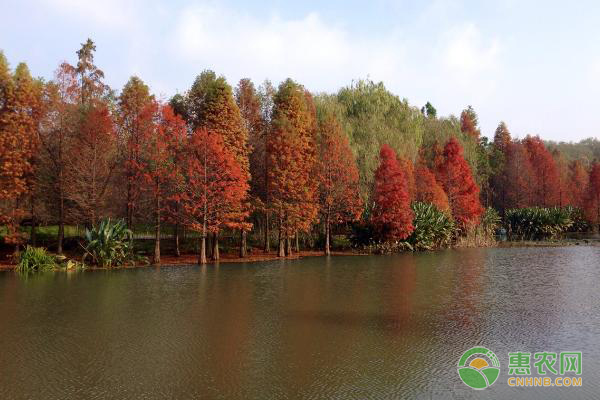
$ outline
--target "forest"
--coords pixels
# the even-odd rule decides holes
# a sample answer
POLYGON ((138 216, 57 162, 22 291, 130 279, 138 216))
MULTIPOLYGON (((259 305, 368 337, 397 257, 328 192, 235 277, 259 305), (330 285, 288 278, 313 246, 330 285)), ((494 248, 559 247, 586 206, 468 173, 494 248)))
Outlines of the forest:
POLYGON ((106 85, 103 71, 94 63, 95 45, 89 38, 77 52, 72 64, 63 61, 57 68, 51 81, 33 77, 25 62, 13 69, 0 51, 0 234, 4 246, 17 253, 38 246, 42 227, 54 227, 51 241, 42 243, 56 254, 83 249, 95 264, 111 266, 110 258, 119 251, 123 260, 135 252, 136 244, 116 250, 107 243, 109 235, 132 238, 137 231, 149 232, 151 262, 159 265, 166 240, 170 252, 193 251, 201 263, 219 259, 223 247, 244 257, 250 252, 273 252, 284 258, 304 249, 319 249, 328 255, 336 245, 378 252, 430 249, 486 241, 502 229, 514 238, 547 238, 572 230, 593 230, 600 224, 600 145, 594 138, 577 143, 549 143, 537 136, 513 137, 504 121, 499 123, 492 140, 481 134, 476 111, 469 105, 458 116, 440 117, 432 104, 416 107, 386 89, 384 84, 360 79, 332 94, 312 93, 290 78, 275 86, 268 80, 257 85, 245 78, 233 86, 212 70, 201 71, 187 90, 168 99, 157 98, 142 79, 133 75, 119 92, 106 85), (84 228, 87 243, 78 247, 67 240, 67 232, 76 227, 84 228), (183 238, 194 241, 186 251, 183 238))

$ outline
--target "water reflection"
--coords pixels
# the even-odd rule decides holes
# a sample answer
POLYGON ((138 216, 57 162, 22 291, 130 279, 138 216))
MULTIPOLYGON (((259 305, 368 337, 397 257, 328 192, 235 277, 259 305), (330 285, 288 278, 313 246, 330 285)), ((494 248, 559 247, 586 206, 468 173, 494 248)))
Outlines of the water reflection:
MULTIPOLYGON (((598 247, 538 249, 472 249, 391 256, 311 258, 243 265, 233 264, 150 269, 38 275, 24 279, 12 273, 0 274, 0 398, 319 398, 478 397, 458 380, 455 365, 463 351, 479 343, 494 350, 506 367, 508 351, 529 351, 577 349, 584 351, 584 387, 568 393, 584 397, 599 389, 597 356, 600 331, 598 247)), ((501 379, 485 393, 488 398, 516 397, 561 398, 566 393, 545 389, 514 391, 501 379)))

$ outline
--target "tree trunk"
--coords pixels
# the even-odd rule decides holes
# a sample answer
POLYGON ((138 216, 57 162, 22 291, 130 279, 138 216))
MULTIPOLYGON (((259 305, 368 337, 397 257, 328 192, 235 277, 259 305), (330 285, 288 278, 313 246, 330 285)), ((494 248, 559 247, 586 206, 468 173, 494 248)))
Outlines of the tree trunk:
POLYGON ((62 188, 62 181, 61 183, 60 194, 59 214, 59 218, 58 241, 58 245, 57 252, 60 256, 63 252, 64 232, 64 196, 62 188))
POLYGON ((295 236, 295 250, 298 254, 300 250, 299 241, 299 235, 298 231, 296 231, 295 236))
POLYGON ((247 233, 245 230, 241 230, 241 234, 240 253, 240 258, 242 258, 246 257, 247 253, 247 233))
POLYGON ((264 241, 265 239, 264 248, 264 252, 266 253, 270 252, 270 238, 269 219, 269 213, 265 211, 265 230, 264 241))
POLYGON ((156 195, 156 210, 155 212, 156 216, 155 243, 154 256, 153 260, 153 264, 157 265, 160 264, 160 230, 161 226, 160 221, 161 223, 160 216, 160 197, 156 195))
POLYGON ((330 255, 330 231, 329 220, 328 216, 325 220, 325 255, 330 255))
POLYGON ((180 240, 179 235, 179 223, 176 223, 174 227, 174 253, 176 257, 180 257, 181 253, 180 252, 180 248, 179 244, 180 240))
POLYGON ((212 248, 213 246, 212 255, 212 260, 214 261, 218 261, 220 257, 219 250, 218 237, 218 233, 214 233, 213 235, 213 239, 212 248))
POLYGON ((203 229, 200 241, 200 245, 199 264, 206 264, 207 262, 206 249, 206 235, 207 237, 206 230, 206 223, 203 224, 203 229))
POLYGON ((292 255, 292 252, 291 241, 290 237, 286 235, 285 243, 286 247, 286 256, 288 256, 288 257, 292 255))
POLYGON ((281 222, 280 223, 278 239, 278 257, 285 257, 285 253, 284 238, 283 238, 281 222))
POLYGON ((32 195, 31 200, 31 216, 32 216, 31 220, 30 241, 32 246, 36 248, 37 242, 36 227, 37 223, 36 214, 35 215, 34 200, 32 195))

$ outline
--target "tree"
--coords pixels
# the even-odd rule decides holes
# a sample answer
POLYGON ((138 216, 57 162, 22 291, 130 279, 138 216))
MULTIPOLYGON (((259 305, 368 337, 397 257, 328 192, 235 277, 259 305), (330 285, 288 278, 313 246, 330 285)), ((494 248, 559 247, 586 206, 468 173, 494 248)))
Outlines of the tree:
MULTIPOLYGON (((221 228, 235 222, 235 216, 231 218, 230 211, 239 208, 247 193, 248 185, 241 168, 237 162, 234 155, 229 151, 220 134, 216 133, 210 133, 203 129, 198 129, 192 136, 187 147, 188 151, 185 169, 186 180, 181 198, 185 223, 190 229, 201 233, 199 263, 203 264, 207 262, 206 251, 206 238, 208 233, 216 234, 221 228)), ((213 251, 212 259, 219 259, 218 245, 213 251)))
MULTIPOLYGON (((242 177, 248 182, 250 178, 248 157, 249 153, 248 140, 248 132, 239 109, 234 99, 231 87, 227 83, 224 77, 217 77, 213 71, 204 71, 196 79, 188 95, 189 113, 193 129, 203 128, 209 132, 221 135, 225 145, 234 156, 241 169, 242 177)), ((237 226, 241 231, 240 256, 246 256, 246 232, 253 226, 246 221, 249 214, 249 205, 246 200, 240 203, 240 208, 235 211, 238 221, 237 226)), ((213 234, 214 247, 218 250, 218 231, 213 234)))
POLYGON ((93 41, 88 38, 86 42, 81 44, 81 48, 77 51, 78 61, 76 68, 76 71, 79 77, 80 94, 79 98, 81 106, 88 106, 94 101, 103 97, 108 92, 108 87, 102 81, 104 78, 104 73, 94 63, 94 52, 96 51, 96 47, 93 41))
POLYGON ((558 180, 557 188, 558 196, 558 201, 557 205, 561 207, 573 204, 572 193, 570 190, 569 179, 569 164, 565 157, 558 149, 554 149, 551 153, 556 169, 558 180))
POLYGON ((456 139, 452 138, 445 144, 443 155, 443 160, 437 167, 437 178, 446 192, 453 216, 458 225, 465 229, 478 224, 479 218, 484 211, 479 199, 479 190, 473 178, 470 167, 463 157, 462 148, 456 139))
POLYGON ((415 171, 415 188, 416 186, 415 200, 418 202, 433 204, 437 209, 451 216, 450 206, 448 202, 448 198, 441 185, 437 181, 433 173, 424 162, 420 162, 415 171))
POLYGON ((532 206, 538 206, 547 207, 559 205, 559 178, 555 163, 551 153, 547 149, 542 140, 537 136, 534 137, 528 136, 523 140, 523 144, 527 150, 532 168, 536 178, 534 182, 534 197, 532 206))
POLYGON ((54 79, 46 85, 46 92, 44 98, 46 112, 41 124, 40 137, 40 160, 39 175, 40 189, 44 195, 44 199, 51 216, 58 221, 57 253, 62 254, 63 249, 66 203, 65 175, 68 167, 68 155, 70 151, 78 120, 77 77, 75 68, 65 62, 60 65, 55 73, 54 79))
POLYGON ((274 99, 274 106, 271 130, 267 138, 268 168, 268 186, 269 206, 279 223, 279 249, 278 254, 283 257, 291 251, 291 236, 299 230, 307 230, 315 219, 317 211, 316 202, 316 180, 311 177, 315 167, 315 144, 314 111, 302 86, 289 79, 281 84, 274 99))
POLYGON ((436 118, 437 116, 437 111, 432 105, 429 101, 421 108, 421 113, 429 118, 436 118))
MULTIPOLYGON (((266 207, 266 124, 263 116, 261 99, 258 92, 250 79, 241 79, 235 90, 235 99, 241 114, 248 136, 248 144, 249 152, 248 156, 249 168, 249 173, 252 178, 250 182, 250 192, 252 208, 263 213, 265 229, 268 233, 268 219, 266 207)), ((242 243, 240 256, 245 256, 245 245, 242 243)), ((245 231, 242 232, 242 242, 245 242, 245 231)), ((264 239, 268 243, 268 234, 264 239)))
POLYGON ((585 194, 589 184, 589 179, 588 172, 580 160, 574 160, 569 164, 568 187, 571 197, 572 205, 579 208, 584 208, 585 194))
POLYGON ((508 154, 511 148, 512 142, 511 135, 505 123, 501 120, 495 132, 494 137, 489 154, 490 180, 490 185, 492 193, 492 202, 495 208, 503 212, 507 207, 507 198, 511 195, 508 191, 509 182, 507 179, 507 170, 508 154))
POLYGON ((319 182, 319 199, 320 211, 325 227, 325 254, 330 255, 330 248, 331 224, 337 224, 355 220, 359 218, 362 208, 362 202, 359 194, 359 176, 356 162, 347 138, 343 133, 341 126, 334 115, 330 114, 319 120, 319 131, 320 135, 318 159, 317 178, 319 182))
POLYGON ((89 226, 95 226, 99 218, 107 209, 109 194, 112 188, 110 184, 117 164, 116 151, 116 134, 111 116, 106 106, 96 106, 84 112, 77 136, 73 138, 70 154, 68 156, 68 164, 65 187, 67 199, 72 202, 71 217, 74 222, 81 222, 89 226))
POLYGON ((24 196, 31 191, 32 160, 36 151, 38 142, 36 120, 39 104, 35 94, 34 83, 26 64, 22 63, 18 65, 13 76, 11 73, 4 55, 0 51, 0 212, 0 223, 5 223, 9 231, 5 238, 5 242, 16 244, 16 252, 24 239, 18 229, 21 219, 25 214, 23 207, 24 196))
POLYGON ((469 105, 466 109, 462 111, 460 119, 461 127, 462 132, 477 140, 479 139, 481 133, 478 127, 478 117, 472 106, 469 105))
POLYGON ((599 230, 600 228, 600 163, 594 162, 590 169, 589 178, 589 184, 586 192, 585 201, 585 213, 588 219, 592 223, 597 224, 599 230))
POLYGON ((394 151, 389 145, 382 145, 380 152, 380 162, 375 174, 375 182, 373 199, 374 201, 374 207, 371 221, 379 233, 381 238, 386 241, 393 241, 406 239, 412 233, 413 229, 412 221, 413 217, 413 213, 410 207, 406 177, 405 177, 394 151))
POLYGON ((508 145, 505 164, 502 173, 504 178, 499 182, 503 182, 502 190, 505 196, 502 200, 504 210, 512 208, 521 208, 530 206, 534 204, 534 190, 536 177, 527 151, 524 145, 519 141, 514 141, 508 145))
POLYGON ((154 113, 156 105, 148 87, 142 80, 133 75, 124 87, 118 99, 118 113, 117 120, 121 142, 120 149, 124 154, 119 155, 123 164, 123 171, 126 184, 125 208, 127 226, 132 229, 134 217, 138 204, 142 182, 136 177, 137 166, 144 156, 140 151, 144 145, 142 137, 147 137, 154 127, 154 113))
POLYGON ((177 155, 184 144, 186 137, 186 130, 185 123, 180 117, 176 116, 170 106, 154 104, 146 106, 157 113, 157 123, 153 129, 144 130, 141 142, 141 153, 145 156, 135 164, 136 168, 135 175, 142 178, 152 195, 155 227, 155 245, 153 263, 160 264, 160 246, 161 224, 163 212, 167 207, 166 200, 173 192, 173 187, 178 184, 180 175, 177 155))

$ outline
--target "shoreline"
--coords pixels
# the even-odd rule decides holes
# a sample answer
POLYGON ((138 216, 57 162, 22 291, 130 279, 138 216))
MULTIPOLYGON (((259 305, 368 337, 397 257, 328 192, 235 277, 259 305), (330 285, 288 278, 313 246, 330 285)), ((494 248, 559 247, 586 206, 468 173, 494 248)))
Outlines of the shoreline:
MULTIPOLYGON (((480 248, 510 248, 551 247, 589 246, 593 247, 600 246, 600 239, 560 239, 554 240, 535 241, 533 240, 515 241, 498 241, 495 245, 487 246, 455 246, 446 249, 480 248)), ((222 253, 221 258, 217 261, 210 260, 204 265, 247 263, 262 262, 280 260, 295 260, 307 257, 325 257, 324 251, 308 250, 304 250, 287 257, 279 257, 275 251, 265 253, 261 251, 242 257, 232 254, 222 253)), ((109 270, 143 268, 154 267, 172 267, 183 266, 198 265, 198 254, 183 254, 180 256, 166 255, 161 257, 161 264, 150 264, 129 265, 110 268, 103 268, 91 266, 85 270, 109 270)), ((356 256, 377 255, 364 252, 346 250, 344 251, 332 251, 330 256, 356 256)), ((0 271, 13 271, 17 265, 3 260, 0 264, 0 271)), ((444 249, 437 249, 431 251, 446 250, 444 249)))
MULTIPOLYGON (((326 257, 323 251, 304 250, 306 251, 294 252, 291 256, 285 257, 279 257, 276 252, 263 253, 262 251, 242 257, 231 254, 221 253, 220 259, 216 261, 210 260, 204 265, 247 263, 261 262, 281 260, 295 260, 307 257, 326 257)), ((86 270, 108 270, 127 269, 157 267, 174 267, 183 266, 198 265, 198 254, 183 254, 180 256, 166 255, 161 257, 161 264, 148 264, 128 265, 109 268, 104 268, 93 266, 86 267, 86 270)), ((331 256, 364 256, 369 254, 363 252, 349 251, 331 251, 331 256)), ((16 264, 0 262, 0 271, 14 271, 16 264)))

